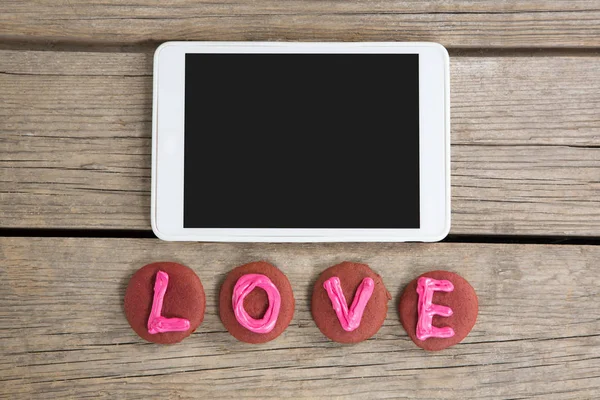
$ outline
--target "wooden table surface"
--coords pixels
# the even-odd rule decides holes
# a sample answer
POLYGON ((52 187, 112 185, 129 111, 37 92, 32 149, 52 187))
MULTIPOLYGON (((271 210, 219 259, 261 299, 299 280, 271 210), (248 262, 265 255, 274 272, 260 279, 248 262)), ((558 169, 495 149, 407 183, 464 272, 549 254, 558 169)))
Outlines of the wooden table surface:
POLYGON ((600 397, 600 77, 600 0, 474 1, 376 1, 290 0, 222 1, 2 0, 0 10, 0 398, 271 398, 489 398, 592 399, 600 397), (452 231, 446 242, 432 244, 252 244, 166 243, 154 238, 150 230, 150 152, 153 49, 165 40, 437 41, 448 47, 451 58, 452 164, 452 231), (143 342, 130 329, 121 309, 124 290, 131 274, 147 262, 170 259, 193 267, 207 290, 206 319, 199 329, 181 344, 164 347, 143 342), (365 262, 381 274, 393 297, 385 324, 375 337, 356 345, 332 344, 318 331, 310 315, 309 292, 320 270, 343 260, 365 262), (289 329, 276 341, 254 346, 238 342, 220 325, 216 305, 219 284, 232 267, 261 258, 283 268, 294 288, 298 308, 289 329), (414 346, 398 322, 397 302, 404 285, 420 273, 433 269, 450 269, 470 280, 480 296, 480 318, 470 335, 459 345, 438 353, 427 353, 414 346))

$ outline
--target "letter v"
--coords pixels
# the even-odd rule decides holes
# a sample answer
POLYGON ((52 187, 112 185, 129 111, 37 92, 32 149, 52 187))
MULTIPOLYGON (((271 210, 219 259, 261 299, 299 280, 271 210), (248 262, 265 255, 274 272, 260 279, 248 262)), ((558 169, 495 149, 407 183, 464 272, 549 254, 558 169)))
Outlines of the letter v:
POLYGON ((353 331, 359 327, 364 311, 369 300, 372 295, 374 288, 374 280, 368 277, 364 278, 356 291, 352 304, 349 309, 344 295, 341 286, 339 278, 335 276, 324 282, 324 287, 331 301, 334 310, 341 325, 344 330, 349 332, 353 331))

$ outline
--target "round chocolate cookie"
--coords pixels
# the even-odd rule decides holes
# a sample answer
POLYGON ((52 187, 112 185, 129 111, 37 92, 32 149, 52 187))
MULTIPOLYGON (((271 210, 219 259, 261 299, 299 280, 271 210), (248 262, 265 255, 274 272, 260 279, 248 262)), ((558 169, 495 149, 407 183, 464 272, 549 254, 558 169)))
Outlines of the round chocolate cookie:
POLYGON ((142 338, 151 342, 163 344, 170 344, 179 342, 194 332, 203 321, 206 301, 203 287, 199 278, 191 268, 172 262, 156 262, 145 266, 138 270, 130 279, 124 298, 124 309, 126 317, 133 330, 142 338), (155 299, 155 284, 158 279, 162 279, 162 308, 155 307, 155 314, 163 321, 157 329, 161 332, 150 334, 148 324, 155 299))
POLYGON ((323 271, 315 283, 313 290, 311 308, 313 318, 316 324, 323 334, 334 341, 342 343, 356 343, 367 339, 374 335, 380 329, 387 315, 388 302, 392 297, 385 287, 382 278, 368 267, 368 265, 349 262, 342 262, 323 271), (356 320, 356 325, 350 332, 344 329, 336 312, 324 284, 334 277, 339 278, 339 284, 349 309, 353 305, 357 291, 362 291, 364 278, 371 278, 373 283, 371 295, 366 304, 362 318, 356 320))
POLYGON ((400 321, 409 336, 416 345, 428 351, 438 351, 454 345, 462 341, 469 333, 475 324, 478 312, 478 299, 474 289, 465 279, 454 273, 447 271, 432 271, 421 275, 407 285, 401 296, 399 306, 400 321), (440 337, 430 337, 420 341, 417 337, 418 307, 419 294, 417 292, 417 284, 420 277, 432 278, 436 280, 446 280, 452 283, 453 291, 433 291, 432 304, 452 308, 452 315, 446 317, 435 314, 430 322, 433 327, 439 328, 450 327, 454 331, 454 335, 446 338, 440 337))
MULTIPOLYGON (((222 323, 232 336, 241 341, 254 344, 268 342, 278 337, 289 325, 294 315, 295 301, 291 285, 288 279, 278 268, 264 261, 259 261, 246 264, 238 267, 229 272, 221 287, 219 299, 219 312, 222 323), (279 294, 277 299, 280 304, 279 312, 272 312, 273 322, 267 332, 261 333, 252 331, 241 324, 236 317, 234 310, 234 289, 238 283, 243 284, 242 277, 251 278, 256 274, 267 277, 277 290, 279 294)), ((246 291, 245 297, 240 297, 239 307, 243 306, 246 315, 255 320, 261 320, 277 306, 269 302, 269 298, 266 291, 260 285, 246 291)))

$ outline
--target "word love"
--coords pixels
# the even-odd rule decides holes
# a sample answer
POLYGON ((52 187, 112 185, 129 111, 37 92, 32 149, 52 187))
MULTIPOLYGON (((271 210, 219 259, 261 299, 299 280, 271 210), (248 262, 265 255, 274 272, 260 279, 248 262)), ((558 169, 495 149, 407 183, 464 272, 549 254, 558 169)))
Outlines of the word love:
MULTIPOLYGON (((142 338, 157 343, 176 343, 193 333, 203 320, 205 304, 204 292, 199 278, 190 268, 174 263, 154 263, 140 269, 130 280, 125 299, 125 312, 130 325, 142 338)), ((364 264, 345 262, 324 270, 315 283, 310 304, 312 316, 319 330, 331 340, 342 343, 355 343, 368 339, 377 333, 387 317, 388 303, 392 298, 381 277, 364 264)), ((240 266, 230 271, 221 286, 219 297, 219 316, 226 330, 238 340, 249 343, 263 343, 274 339, 283 333, 292 321, 295 309, 295 300, 291 284, 285 274, 275 266, 265 262, 255 262, 240 266)), ((426 350, 436 351, 457 344, 465 338, 475 324, 478 311, 477 295, 471 285, 459 275, 446 271, 431 271, 416 278, 406 286, 401 296, 398 308, 401 324, 416 345, 426 350)))

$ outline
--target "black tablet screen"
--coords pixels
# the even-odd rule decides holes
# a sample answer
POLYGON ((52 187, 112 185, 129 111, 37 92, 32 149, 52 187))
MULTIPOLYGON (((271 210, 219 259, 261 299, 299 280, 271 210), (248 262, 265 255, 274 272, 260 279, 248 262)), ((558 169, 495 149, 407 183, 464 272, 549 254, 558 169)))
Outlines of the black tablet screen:
POLYGON ((184 228, 419 228, 419 57, 415 54, 186 54, 185 67, 184 228))

